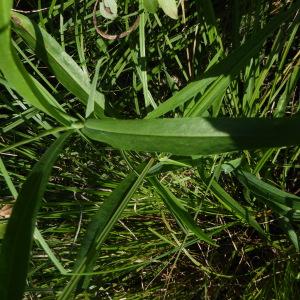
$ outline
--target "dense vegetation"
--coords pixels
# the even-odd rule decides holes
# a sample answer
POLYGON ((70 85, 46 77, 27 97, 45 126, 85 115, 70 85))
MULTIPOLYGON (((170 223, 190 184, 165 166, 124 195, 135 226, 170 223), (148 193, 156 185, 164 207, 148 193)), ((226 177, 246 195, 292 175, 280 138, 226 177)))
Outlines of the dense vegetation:
POLYGON ((299 221, 300 213, 299 157, 300 153, 300 95, 299 80, 300 70, 299 1, 235 0, 203 0, 175 1, 126 0, 122 1, 69 0, 25 1, 0 0, 0 198, 1 202, 0 299, 283 299, 298 299, 300 291, 299 221))

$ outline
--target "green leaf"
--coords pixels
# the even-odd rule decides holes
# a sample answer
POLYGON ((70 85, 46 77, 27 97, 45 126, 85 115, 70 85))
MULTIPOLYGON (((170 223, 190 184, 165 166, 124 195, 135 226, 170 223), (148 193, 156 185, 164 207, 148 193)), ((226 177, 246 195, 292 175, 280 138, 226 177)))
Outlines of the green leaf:
POLYGON ((144 2, 144 8, 150 13, 154 13, 152 14, 156 13, 156 12, 158 8, 158 0, 143 0, 144 2))
POLYGON ((0 1, 0 69, 7 80, 17 93, 23 97, 27 102, 44 112, 56 119, 59 122, 67 126, 72 124, 75 120, 75 119, 67 115, 60 105, 51 94, 28 73, 20 60, 11 44, 11 27, 10 22, 11 10, 13 1, 0 1))
POLYGON ((236 173, 240 182, 259 198, 267 201, 268 202, 272 202, 275 204, 279 204, 285 206, 294 210, 300 210, 300 197, 281 190, 259 179, 255 176, 245 171, 240 170, 236 173))
POLYGON ((178 10, 177 5, 175 0, 158 0, 158 2, 159 6, 163 9, 164 13, 173 19, 178 19, 178 10))
POLYGON ((85 117, 87 118, 92 114, 94 113, 94 109, 96 100, 97 91, 96 91, 99 74, 99 72, 102 62, 101 58, 96 65, 95 74, 92 82, 91 89, 87 105, 86 110, 86 115, 85 117))
POLYGON ((230 211, 236 216, 251 226, 261 234, 265 237, 265 234, 263 230, 254 217, 248 209, 242 206, 225 191, 219 184, 216 180, 212 180, 210 187, 211 190, 218 200, 223 204, 226 209, 230 211))
POLYGON ((0 224, 0 239, 1 241, 4 237, 6 231, 7 223, 8 222, 5 222, 1 221, 0 224))
POLYGON ((188 213, 180 202, 172 193, 172 192, 160 183, 157 178, 151 176, 148 180, 156 189, 164 202, 166 206, 175 217, 179 224, 184 228, 186 228, 194 234, 200 239, 212 245, 216 245, 214 241, 204 232, 203 232, 188 213))
POLYGON ((47 186, 52 167, 63 146, 71 132, 67 132, 59 137, 42 156, 38 163, 37 162, 23 185, 15 204, 13 211, 8 223, 1 249, 0 256, 0 300, 17 300, 22 298, 26 283, 27 272, 29 263, 33 234, 35 226, 37 213, 39 209, 43 195, 47 186))
POLYGON ((300 144, 300 134, 293 129, 300 127, 300 118, 278 119, 264 119, 260 118, 240 119, 185 118, 179 118, 177 119, 132 120, 120 120, 108 119, 102 120, 90 119, 86 121, 83 129, 83 133, 94 140, 107 143, 116 148, 127 150, 143 151, 150 152, 166 152, 181 155, 195 155, 199 154, 204 155, 227 152, 245 149, 255 149, 265 147, 277 147, 300 144))
POLYGON ((288 235, 296 250, 298 252, 300 251, 299 240, 297 232, 296 232, 291 223, 289 219, 285 217, 281 220, 281 224, 283 229, 288 235))
MULTIPOLYGON (((25 16, 14 12, 12 15, 13 28, 18 34, 43 62, 48 65, 59 81, 84 104, 87 104, 91 88, 90 80, 83 71, 73 59, 72 57, 68 55, 57 41, 41 27, 25 16)), ((102 117, 105 106, 105 102, 104 95, 95 90, 95 112, 98 116, 102 117)))

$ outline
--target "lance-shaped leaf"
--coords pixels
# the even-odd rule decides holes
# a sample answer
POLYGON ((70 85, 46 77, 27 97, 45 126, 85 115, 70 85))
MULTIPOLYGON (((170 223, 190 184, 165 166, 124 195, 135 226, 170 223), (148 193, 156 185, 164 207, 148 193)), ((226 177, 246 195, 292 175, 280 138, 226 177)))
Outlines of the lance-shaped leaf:
POLYGON ((186 210, 182 204, 172 193, 169 189, 161 184, 155 177, 149 178, 149 182, 154 186, 164 202, 166 206, 175 217, 177 221, 185 230, 187 229, 201 240, 202 240, 212 245, 216 245, 214 241, 203 231, 199 227, 191 216, 186 210))
POLYGON ((0 69, 7 80, 16 92, 24 98, 27 102, 51 116, 64 125, 69 125, 74 122, 74 119, 66 114, 61 106, 56 101, 53 96, 44 89, 26 70, 11 44, 11 27, 10 22, 11 10, 13 1, 9 0, 7 1, 0 1, 0 69))
MULTIPOLYGON (((41 27, 25 16, 14 12, 12 16, 13 28, 26 43, 45 64, 49 66, 51 70, 61 84, 79 99, 83 104, 87 104, 91 88, 90 80, 70 55, 68 55, 57 41, 41 27)), ((104 95, 95 90, 95 112, 98 116, 102 116, 105 105, 104 95)))
POLYGON ((274 202, 272 203, 283 205, 294 210, 300 210, 300 197, 297 196, 279 189, 272 185, 261 180, 252 174, 245 171, 240 170, 235 174, 237 174, 239 181, 253 193, 261 199, 263 199, 269 202, 274 202))
POLYGON ((39 161, 34 167, 23 185, 18 197, 14 206, 13 212, 9 220, 1 248, 0 257, 0 300, 16 300, 21 299, 25 288, 28 267, 33 236, 37 213, 39 209, 43 195, 45 191, 51 171, 52 167, 64 144, 71 132, 67 132, 60 136, 49 148, 43 155, 39 161))
POLYGON ((175 119, 133 120, 122 120, 108 119, 102 120, 90 119, 86 121, 82 132, 91 139, 110 144, 112 146, 118 149, 152 152, 166 152, 181 155, 195 155, 200 154, 205 155, 245 149, 255 149, 265 147, 276 147, 300 144, 300 134, 293 129, 300 127, 300 118, 278 119, 264 119, 260 118, 236 119, 188 118, 179 118, 175 119))

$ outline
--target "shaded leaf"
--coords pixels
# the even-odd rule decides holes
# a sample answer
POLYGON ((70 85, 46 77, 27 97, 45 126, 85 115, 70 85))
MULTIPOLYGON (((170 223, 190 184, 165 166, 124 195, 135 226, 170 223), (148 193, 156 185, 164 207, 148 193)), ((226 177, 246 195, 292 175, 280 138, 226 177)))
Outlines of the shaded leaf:
POLYGON ((224 93, 229 85, 235 77, 240 72, 247 66, 251 58, 255 56, 259 53, 261 47, 268 37, 270 35, 279 28, 281 24, 291 18, 300 6, 299 2, 291 5, 289 9, 276 16, 263 28, 259 31, 257 31, 241 46, 231 53, 219 63, 216 64, 203 74, 201 79, 190 83, 173 96, 161 104, 154 110, 148 114, 147 118, 156 118, 165 114, 173 110, 193 98, 199 93, 205 93, 187 113, 191 116, 199 116, 208 109, 221 94, 224 93))
POLYGON ((138 169, 141 172, 139 176, 134 172, 127 176, 112 193, 103 203, 98 211, 94 216, 88 228, 82 244, 76 266, 75 266, 74 271, 77 275, 72 276, 68 284, 58 298, 60 300, 66 300, 70 299, 74 290, 80 279, 79 273, 88 272, 91 270, 97 256, 96 254, 107 237, 110 231, 120 217, 123 211, 126 207, 129 201, 147 174, 153 163, 152 158, 147 165, 142 164, 138 169))

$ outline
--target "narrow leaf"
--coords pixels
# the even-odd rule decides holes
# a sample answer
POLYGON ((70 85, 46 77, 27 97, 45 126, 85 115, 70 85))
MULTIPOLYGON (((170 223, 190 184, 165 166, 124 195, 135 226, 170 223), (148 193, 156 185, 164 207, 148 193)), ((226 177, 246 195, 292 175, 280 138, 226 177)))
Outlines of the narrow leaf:
POLYGON ((250 189, 255 195, 268 201, 268 202, 272 202, 276 204, 280 204, 288 207, 295 210, 300 210, 300 197, 281 190, 259 179, 255 176, 245 171, 240 170, 236 173, 238 178, 243 185, 250 189))
POLYGON ((219 184, 216 180, 212 180, 210 187, 211 190, 216 197, 224 206, 224 207, 230 211, 236 216, 251 226, 261 234, 265 237, 265 234, 263 230, 259 224, 257 222, 254 217, 251 213, 247 208, 243 207, 224 190, 219 184))
MULTIPOLYGON (((89 79, 83 71, 73 59, 70 55, 68 55, 57 41, 41 27, 25 16, 15 12, 12 14, 13 28, 18 34, 43 62, 48 65, 59 81, 84 104, 87 104, 91 88, 90 81, 89 79)), ((95 94, 96 113, 98 116, 102 116, 105 105, 104 95, 96 91, 95 94)))
POLYGON ((95 74, 92 82, 90 94, 88 100, 86 111, 86 118, 87 118, 92 114, 94 113, 95 104, 96 100, 97 91, 96 91, 99 74, 99 72, 102 62, 101 58, 96 65, 95 74))
POLYGON ((40 206, 42 198, 48 182, 52 167, 66 140, 69 136, 71 132, 67 132, 59 137, 49 148, 34 167, 23 185, 16 202, 14 206, 13 212, 9 220, 2 245, 0 255, 0 300, 16 300, 21 299, 25 288, 28 267, 33 234, 36 221, 36 216, 40 206))
POLYGON ((200 239, 212 245, 216 245, 214 241, 204 232, 203 232, 184 208, 177 198, 172 194, 172 192, 160 183, 157 178, 151 176, 148 180, 156 189, 164 202, 166 206, 175 217, 179 224, 186 228, 194 234, 200 239))
POLYGON ((256 56, 259 52, 261 47, 268 37, 270 35, 278 29, 282 24, 284 22, 291 18, 300 6, 299 2, 291 5, 287 11, 283 12, 276 16, 263 28, 259 31, 257 31, 241 46, 230 54, 223 60, 204 73, 201 79, 190 83, 176 94, 158 106, 159 107, 148 114, 147 118, 155 118, 173 110, 193 98, 199 93, 205 93, 189 113, 190 116, 198 116, 210 107, 217 98, 216 95, 220 95, 226 90, 228 86, 235 77, 240 72, 246 67, 252 57, 256 56), (214 84, 211 88, 207 89, 208 86, 214 82, 214 84))
POLYGON ((221 119, 199 118, 179 118, 175 119, 133 120, 120 120, 108 119, 102 120, 90 119, 86 121, 83 129, 83 133, 92 139, 109 144, 116 148, 127 150, 155 152, 165 152, 182 155, 205 155, 245 149, 255 149, 265 147, 277 147, 300 144, 300 134, 293 129, 300 127, 300 118, 278 119, 264 119, 260 118, 242 119, 221 119))
MULTIPOLYGON (((152 158, 146 166, 143 164, 137 169, 141 171, 139 176, 134 172, 127 176, 113 192, 104 202, 101 206, 99 210, 94 216, 88 228, 86 235, 83 240, 82 247, 80 250, 78 259, 75 268, 74 273, 78 274, 90 271, 97 256, 97 252, 107 237, 109 233, 122 214, 132 196, 140 185, 147 174, 153 163, 153 159, 152 158)), ((66 300, 71 299, 74 290, 80 279, 80 275, 73 275, 71 279, 59 297, 58 300, 66 300)))

